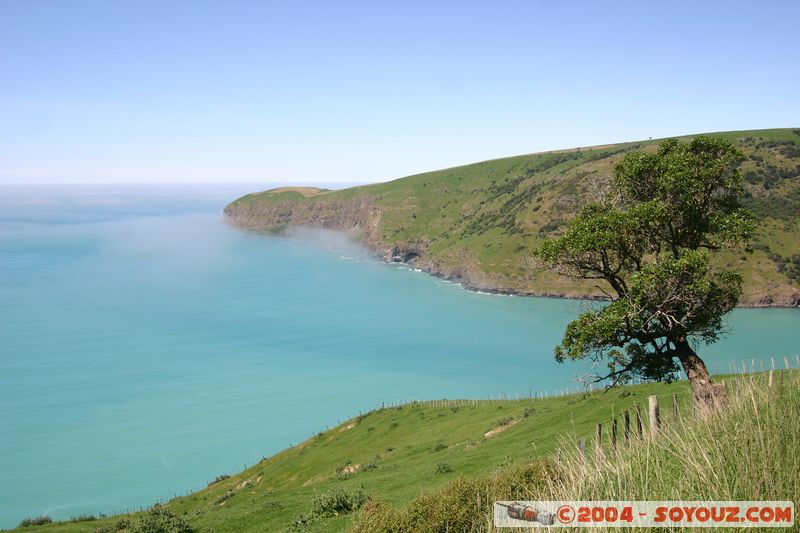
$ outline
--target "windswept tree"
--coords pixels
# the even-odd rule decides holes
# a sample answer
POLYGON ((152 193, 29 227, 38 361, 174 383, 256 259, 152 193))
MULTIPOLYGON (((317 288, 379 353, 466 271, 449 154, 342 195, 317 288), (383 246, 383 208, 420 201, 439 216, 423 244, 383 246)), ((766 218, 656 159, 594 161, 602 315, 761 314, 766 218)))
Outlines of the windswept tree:
POLYGON ((561 344, 555 348, 556 360, 589 358, 597 362, 608 362, 608 371, 598 374, 595 379, 615 385, 638 376, 649 380, 672 381, 682 367, 689 380, 696 404, 709 408, 724 398, 724 390, 713 383, 705 364, 692 347, 715 342, 723 332, 722 317, 736 306, 741 293, 741 274, 715 266, 709 251, 745 244, 757 225, 753 215, 741 207, 742 180, 738 168, 745 157, 729 142, 720 138, 698 137, 683 145, 673 138, 662 143, 656 153, 632 152, 614 167, 612 192, 606 200, 585 206, 560 237, 546 242, 533 253, 538 265, 578 279, 596 280, 611 303, 587 310, 568 325, 561 344))

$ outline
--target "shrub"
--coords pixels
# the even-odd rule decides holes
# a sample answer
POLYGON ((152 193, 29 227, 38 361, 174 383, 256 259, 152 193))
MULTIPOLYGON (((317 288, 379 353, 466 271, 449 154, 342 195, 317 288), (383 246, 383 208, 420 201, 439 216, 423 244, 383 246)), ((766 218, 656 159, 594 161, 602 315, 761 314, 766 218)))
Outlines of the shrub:
POLYGON ((51 518, 45 515, 37 517, 29 517, 25 518, 20 522, 19 527, 24 527, 37 526, 45 524, 52 522, 51 518))
POLYGON ((210 486, 225 480, 231 477, 227 474, 220 474, 206 485, 210 486))
POLYGON ((367 496, 362 487, 350 489, 339 487, 330 491, 314 496, 312 503, 312 514, 316 516, 336 516, 352 512, 359 509, 367 500, 367 496))
POLYGON ((121 518, 112 525, 105 526, 95 529, 95 533, 110 533, 127 532, 133 530, 133 523, 130 519, 126 518, 121 518))
POLYGON ((496 425, 499 426, 506 426, 510 424, 514 419, 515 418, 508 416, 510 417, 505 417, 497 421, 496 425))
POLYGON ((152 507, 140 518, 139 522, 133 530, 137 533, 194 533, 193 529, 185 520, 174 513, 167 505, 157 504, 152 507))
POLYGON ((449 464, 441 462, 436 464, 436 473, 439 474, 445 474, 453 472, 453 471, 449 464))
POLYGON ((442 451, 447 449, 448 447, 445 443, 441 442, 437 442, 434 446, 431 451, 433 452, 437 452, 442 451))
POLYGON ((98 518, 93 515, 89 514, 83 514, 71 517, 69 521, 72 522, 82 522, 93 521, 98 520, 96 519, 98 518))

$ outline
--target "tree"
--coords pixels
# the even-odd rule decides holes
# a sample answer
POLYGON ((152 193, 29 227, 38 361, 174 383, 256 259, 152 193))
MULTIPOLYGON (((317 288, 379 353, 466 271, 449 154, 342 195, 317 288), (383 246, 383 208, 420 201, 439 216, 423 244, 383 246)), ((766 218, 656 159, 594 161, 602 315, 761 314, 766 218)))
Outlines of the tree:
POLYGON ((692 345, 714 343, 723 332, 722 317, 737 305, 741 292, 741 275, 715 265, 709 251, 738 246, 748 241, 756 226, 755 217, 739 205, 743 182, 738 169, 744 157, 728 140, 700 136, 683 145, 674 139, 664 141, 655 153, 631 152, 615 166, 610 196, 581 210, 560 237, 546 242, 533 253, 538 265, 578 279, 597 280, 611 302, 605 306, 586 310, 568 325, 561 344, 554 349, 557 360, 590 358, 596 362, 608 361, 608 372, 594 376, 597 382, 608 380, 610 387, 638 376, 653 380, 672 382, 681 366, 689 379, 696 405, 710 408, 724 399, 724 390, 714 384, 704 363, 692 345))

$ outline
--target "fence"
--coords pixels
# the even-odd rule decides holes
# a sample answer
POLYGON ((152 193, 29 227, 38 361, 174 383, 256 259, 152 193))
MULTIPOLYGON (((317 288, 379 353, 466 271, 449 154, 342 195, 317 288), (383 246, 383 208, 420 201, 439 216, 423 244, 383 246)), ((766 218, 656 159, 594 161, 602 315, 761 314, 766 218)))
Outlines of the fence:
MULTIPOLYGON (((595 460, 604 458, 606 448, 616 452, 620 444, 628 445, 633 439, 656 438, 661 434, 665 420, 661 413, 661 402, 658 395, 649 395, 647 401, 647 424, 643 423, 642 406, 635 402, 632 408, 624 411, 618 416, 612 415, 611 419, 596 424, 594 434, 595 460), (618 419, 622 420, 623 440, 621 444, 618 439, 618 419), (609 429, 609 442, 604 445, 603 436, 605 426, 609 429), (646 424, 648 431, 643 430, 646 424)), ((743 360, 741 373, 728 379, 723 379, 719 382, 727 389, 741 386, 746 380, 750 385, 759 380, 770 389, 782 386, 785 379, 794 381, 800 386, 800 363, 793 369, 788 357, 784 357, 784 370, 776 370, 774 357, 771 362, 772 368, 756 374, 747 372, 747 366, 743 360)), ((680 424, 681 410, 678 393, 672 393, 668 408, 671 412, 671 423, 680 424)), ((578 456, 581 462, 586 462, 586 437, 580 437, 576 443, 578 456)), ((561 463, 562 451, 558 447, 555 454, 556 465, 561 463)), ((685 403, 695 407, 692 397, 685 403)), ((690 390, 685 392, 691 396, 690 390)))

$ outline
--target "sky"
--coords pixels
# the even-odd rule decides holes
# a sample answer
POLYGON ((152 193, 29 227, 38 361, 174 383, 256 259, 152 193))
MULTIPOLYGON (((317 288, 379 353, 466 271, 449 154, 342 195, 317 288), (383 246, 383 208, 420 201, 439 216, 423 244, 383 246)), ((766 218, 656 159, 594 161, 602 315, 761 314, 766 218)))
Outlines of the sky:
POLYGON ((0 183, 121 183, 250 182, 292 184, 356 183, 383 181, 430 170, 516 154, 702 132, 800 126, 800 42, 797 37, 800 1, 735 2, 485 1, 311 2, 179 1, 0 0, 0 183))

